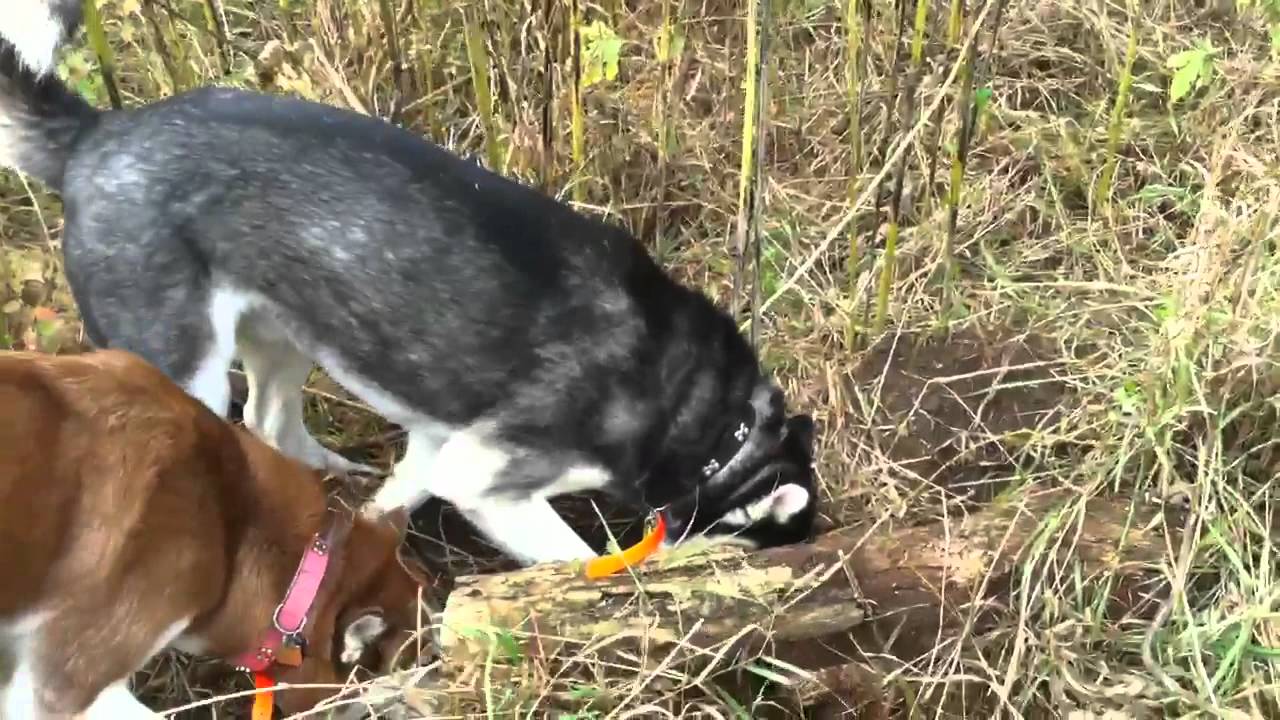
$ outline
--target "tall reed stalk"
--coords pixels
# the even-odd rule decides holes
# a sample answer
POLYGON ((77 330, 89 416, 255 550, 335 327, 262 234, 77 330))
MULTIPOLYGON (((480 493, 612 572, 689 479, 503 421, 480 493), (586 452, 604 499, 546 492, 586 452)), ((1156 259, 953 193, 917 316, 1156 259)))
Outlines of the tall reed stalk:
POLYGON ((677 18, 682 16, 683 0, 662 0, 662 24, 658 47, 659 60, 662 68, 661 92, 655 94, 655 126, 657 130, 657 154, 658 196, 655 209, 654 252, 660 263, 664 260, 666 253, 665 227, 667 188, 667 177, 678 99, 676 95, 676 73, 681 64, 683 53, 683 44, 677 40, 677 18), (673 14, 673 1, 676 6, 673 14))
POLYGON ((107 40, 97 5, 97 0, 83 0, 83 17, 90 47, 98 61, 111 106, 115 109, 122 109, 122 101, 115 75, 115 63, 112 49, 107 40))
MULTIPOLYGON (((955 307, 956 297, 954 292, 957 269, 954 256, 955 238, 957 233, 958 211, 967 164, 968 153, 974 137, 978 119, 978 104, 973 99, 974 75, 986 75, 986 68, 977 69, 977 44, 976 39, 963 61, 956 107, 959 121, 959 136, 953 146, 951 161, 950 186, 946 197, 947 207, 947 221, 942 254, 943 272, 942 303, 942 329, 948 328, 955 307)), ((991 20, 987 57, 989 61, 996 51, 998 36, 1006 0, 996 0, 991 20)))
MULTIPOLYGON (((765 81, 765 67, 767 40, 765 27, 770 0, 750 0, 746 22, 746 70, 738 196, 737 230, 735 248, 736 265, 734 277, 733 313, 737 316, 749 258, 752 254, 754 277, 752 296, 752 308, 759 305, 755 297, 758 292, 759 252, 758 229, 754 220, 758 217, 752 209, 759 196, 755 189, 759 181, 757 155, 761 152, 759 136, 762 131, 763 89, 765 81)), ((754 340, 755 324, 753 317, 752 330, 754 340)))
POLYGON ((1137 25, 1130 7, 1130 13, 1128 38, 1124 62, 1118 82, 1117 92, 1108 122, 1105 164, 1096 186, 1093 200, 1094 214, 1108 214, 1110 209, 1110 197, 1118 162, 1118 153, 1132 80, 1132 71, 1138 48, 1138 40, 1137 25))
POLYGON ((206 26, 214 38, 216 50, 217 63, 220 74, 225 75, 230 72, 231 53, 225 28, 223 24, 223 18, 220 0, 204 0, 201 6, 206 26))
POLYGON ((503 169, 503 154, 498 135, 498 127, 491 89, 487 47, 480 22, 477 18, 474 6, 464 9, 463 16, 465 41, 473 88, 485 134, 484 140, 487 160, 490 169, 500 173, 503 169))
POLYGON ((543 50, 542 65, 542 96, 540 140, 542 147, 540 157, 539 180, 544 191, 549 191, 551 187, 555 153, 554 148, 555 118, 553 114, 556 67, 556 40, 554 12, 559 0, 543 0, 542 27, 543 50))
POLYGON ((435 110, 435 103, 437 55, 437 43, 432 34, 429 19, 440 10, 438 4, 439 0, 420 0, 417 10, 418 29, 423 38, 420 60, 416 64, 419 74, 419 86, 422 90, 422 112, 426 115, 430 136, 438 142, 442 142, 444 138, 443 124, 439 115, 435 110))
POLYGON ((390 121, 394 123, 399 122, 404 105, 411 101, 411 90, 406 84, 409 78, 405 71, 405 65, 400 47, 400 32, 394 7, 391 0, 378 0, 378 8, 391 71, 391 76, 395 94, 392 100, 389 116, 390 121))
MULTIPOLYGON (((892 286, 896 273, 896 255, 900 232, 903 194, 910 153, 902 153, 895 171, 894 187, 890 202, 885 248, 876 299, 876 310, 872 329, 875 336, 883 332, 888 316, 888 309, 892 286)), ((899 127, 905 132, 914 124, 916 91, 922 73, 924 40, 928 22, 928 0, 917 0, 915 8, 908 83, 903 89, 902 116, 899 127)))
POLYGON ((570 102, 571 106, 571 159, 573 164, 572 197, 577 203, 584 203, 586 199, 585 156, 585 121, 582 97, 582 62, 581 29, 582 22, 580 0, 570 0, 570 9, 569 18, 572 76, 570 102))
MULTIPOLYGON (((924 187, 926 191, 923 196, 924 207, 921 216, 929 216, 932 212, 932 204, 934 197, 934 190, 943 129, 941 119, 943 112, 943 106, 939 105, 928 122, 933 131, 929 144, 928 167, 924 187)), ((947 57, 953 62, 961 62, 962 35, 965 23, 965 0, 950 0, 946 37, 947 57)), ((946 263, 944 250, 943 265, 946 263)))
POLYGON ((948 327, 954 300, 954 286, 956 273, 954 251, 959 205, 966 166, 966 154, 970 133, 969 108, 971 104, 973 81, 973 67, 978 43, 974 42, 961 60, 962 64, 955 106, 959 123, 958 136, 951 148, 949 186, 945 199, 947 218, 940 259, 942 273, 941 304, 941 327, 948 327))
MULTIPOLYGON (((865 48, 865 37, 870 22, 871 0, 848 0, 845 17, 846 43, 846 69, 848 112, 848 130, 850 150, 850 161, 848 189, 848 200, 851 205, 856 202, 861 189, 861 182, 865 161, 862 134, 863 96, 866 57, 865 48)), ((855 299, 861 258, 859 250, 857 223, 850 223, 848 234, 848 258, 846 271, 848 276, 848 295, 851 301, 855 299)), ((851 313, 846 329, 846 347, 853 350, 857 341, 857 324, 854 319, 857 314, 851 313)))
POLYGON ((964 26, 964 19, 965 7, 964 0, 950 0, 948 23, 946 36, 949 49, 959 50, 962 34, 964 26))
POLYGON ((141 11, 144 18, 152 29, 152 37, 156 51, 170 80, 170 90, 175 93, 188 86, 183 69, 184 64, 181 58, 183 43, 172 35, 172 23, 162 22, 162 16, 167 22, 168 16, 156 4, 155 0, 141 0, 141 11))
MULTIPOLYGON (((896 0, 894 17, 895 27, 888 53, 892 60, 885 83, 883 107, 884 125, 877 156, 882 159, 888 157, 893 137, 900 132, 908 132, 908 128, 898 128, 897 123, 901 118, 895 113, 898 103, 898 95, 901 83, 899 78, 903 55, 900 51, 905 33, 907 23, 906 12, 908 7, 905 0, 896 0)), ((891 173, 880 173, 874 192, 873 233, 878 234, 882 219, 882 200, 885 195, 883 186, 885 181, 891 173)), ((863 322, 868 321, 865 310, 871 303, 864 304, 863 322)), ((879 289, 876 295, 878 304, 879 289)))

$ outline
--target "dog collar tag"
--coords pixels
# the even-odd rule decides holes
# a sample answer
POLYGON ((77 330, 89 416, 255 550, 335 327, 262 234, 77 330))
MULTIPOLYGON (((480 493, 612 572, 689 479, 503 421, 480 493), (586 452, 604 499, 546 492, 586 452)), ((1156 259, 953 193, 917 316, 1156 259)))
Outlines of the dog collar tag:
POLYGON ((276 663, 282 665, 289 667, 297 667, 301 665, 303 660, 302 656, 301 647, 295 644, 285 642, 278 651, 276 657, 276 663))

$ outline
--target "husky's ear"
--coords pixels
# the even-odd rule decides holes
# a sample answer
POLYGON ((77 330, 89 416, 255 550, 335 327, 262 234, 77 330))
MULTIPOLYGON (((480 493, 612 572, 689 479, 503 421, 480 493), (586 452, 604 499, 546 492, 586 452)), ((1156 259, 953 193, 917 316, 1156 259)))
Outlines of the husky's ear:
POLYGON ((378 641, 387 631, 388 627, 380 611, 376 610, 368 610, 361 613, 343 629, 343 639, 340 661, 347 664, 353 664, 359 661, 369 647, 378 641))
POLYGON ((798 514, 806 510, 811 502, 810 492, 805 488, 797 484, 787 483, 776 488, 768 498, 768 514, 776 523, 785 524, 798 514))
POLYGON ((811 416, 807 414, 801 414, 790 417, 786 423, 786 438, 797 447, 802 449, 805 454, 811 454, 814 442, 815 424, 811 416))
POLYGON ((808 507, 811 501, 811 493, 804 487, 795 483, 785 483, 774 489, 772 493, 757 500, 741 511, 744 515, 739 522, 745 524, 756 523, 767 519, 779 524, 785 524, 808 507))

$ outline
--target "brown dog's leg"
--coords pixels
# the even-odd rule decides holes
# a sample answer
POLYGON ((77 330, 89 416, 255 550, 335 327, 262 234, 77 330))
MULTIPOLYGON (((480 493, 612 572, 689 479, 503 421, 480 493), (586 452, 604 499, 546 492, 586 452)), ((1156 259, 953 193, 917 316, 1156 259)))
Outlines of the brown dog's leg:
MULTIPOLYGON (((148 617, 140 622, 129 614, 140 609, 121 604, 106 611, 86 607, 88 598, 75 606, 51 616, 28 638, 27 651, 19 661, 10 690, 20 681, 30 688, 32 718, 77 716, 89 720, 141 720, 161 717, 134 698, 128 687, 128 678, 158 652, 166 647, 188 627, 191 618, 171 620, 173 615, 146 610, 148 617)), ((27 720, 20 715, 12 720, 27 720)))

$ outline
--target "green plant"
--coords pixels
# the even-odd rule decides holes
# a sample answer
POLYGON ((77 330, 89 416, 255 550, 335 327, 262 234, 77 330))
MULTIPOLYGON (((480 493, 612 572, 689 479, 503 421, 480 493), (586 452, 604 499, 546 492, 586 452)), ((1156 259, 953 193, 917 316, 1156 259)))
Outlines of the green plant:
POLYGON ((1170 107, 1189 95, 1193 90, 1207 86, 1213 79, 1215 59, 1218 53, 1208 40, 1198 40, 1194 47, 1174 54, 1167 59, 1166 67, 1174 71, 1169 86, 1169 103, 1170 107))
POLYGON ((613 81, 618 73, 620 55, 623 43, 610 26, 599 19, 579 28, 579 34, 582 50, 582 68, 581 87, 585 89, 606 81, 613 81))
POLYGON ((1106 161, 1093 196, 1094 207, 1102 212, 1109 206, 1111 190, 1118 160, 1118 150, 1121 139, 1124 120, 1127 113, 1128 100, 1132 83, 1132 70, 1137 55, 1138 41, 1136 20, 1131 18, 1124 62, 1118 82, 1118 86, 1107 129, 1106 161))

